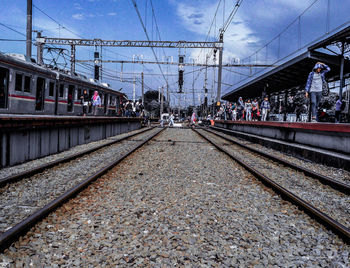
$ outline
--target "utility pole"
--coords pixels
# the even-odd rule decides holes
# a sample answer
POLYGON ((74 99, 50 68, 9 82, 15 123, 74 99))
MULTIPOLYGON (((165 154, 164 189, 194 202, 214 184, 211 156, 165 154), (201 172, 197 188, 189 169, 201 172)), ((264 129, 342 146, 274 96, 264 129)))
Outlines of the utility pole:
POLYGON ((27 58, 31 58, 32 52, 32 0, 27 0, 27 16, 26 35, 26 56, 27 58))
MULTIPOLYGON (((219 59, 218 76, 218 81, 217 92, 217 96, 216 100, 218 103, 221 99, 221 87, 222 71, 222 67, 223 51, 223 47, 219 47, 219 59)), ((220 33, 220 38, 219 42, 222 43, 223 43, 223 32, 220 33)))
MULTIPOLYGON (((206 67, 205 70, 204 90, 205 96, 204 100, 205 112, 206 117, 208 114, 208 97, 207 80, 207 66, 206 67)), ((207 65, 208 62, 208 55, 206 55, 206 65, 207 65)))
POLYGON ((142 103, 144 106, 144 75, 142 71, 141 73, 141 77, 142 85, 141 83, 142 98, 142 103))
MULTIPOLYGON (((192 87, 192 91, 193 105, 195 111, 196 108, 195 102, 195 98, 194 83, 195 83, 194 78, 194 66, 193 69, 193 78, 192 87)), ((192 61, 193 59, 193 65, 195 61, 193 57, 192 61)))
POLYGON ((135 102, 136 96, 136 89, 135 76, 133 78, 133 102, 135 102))
POLYGON ((163 111, 163 107, 164 93, 164 87, 161 87, 161 95, 160 110, 160 117, 162 115, 163 111))

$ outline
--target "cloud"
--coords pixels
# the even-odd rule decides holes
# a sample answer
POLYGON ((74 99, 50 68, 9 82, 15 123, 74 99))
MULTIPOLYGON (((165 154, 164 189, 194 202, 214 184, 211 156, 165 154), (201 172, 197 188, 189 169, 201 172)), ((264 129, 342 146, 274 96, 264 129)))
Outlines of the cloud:
MULTIPOLYGON (((177 14, 179 17, 179 21, 183 24, 186 29, 199 35, 199 38, 204 41, 208 33, 217 7, 217 3, 211 4, 207 3, 204 10, 201 5, 192 5, 185 2, 173 2, 176 6, 177 14)), ((224 61, 231 57, 236 58, 244 54, 251 52, 252 48, 247 46, 247 42, 254 43, 259 42, 259 38, 255 36, 255 31, 248 26, 245 19, 238 13, 235 16, 235 22, 230 25, 224 35, 224 61)), ((219 7, 217 19, 216 33, 213 26, 208 41, 217 40, 218 29, 221 25, 222 19, 222 12, 219 7)), ((191 52, 193 58, 197 58, 201 49, 193 49, 191 52)), ((201 62, 205 62, 205 56, 203 52, 200 57, 201 62)))
POLYGON ((59 27, 56 23, 51 20, 44 18, 37 18, 36 20, 35 18, 35 22, 34 26, 36 30, 42 30, 44 36, 52 37, 69 38, 77 38, 79 34, 79 31, 74 28, 70 26, 64 25, 67 27, 65 28, 59 27))
POLYGON ((78 20, 83 20, 84 19, 84 15, 81 13, 76 13, 78 14, 74 14, 73 13, 72 18, 78 20))
POLYGON ((111 16, 116 16, 118 14, 114 12, 111 12, 106 15, 111 16))
POLYGON ((205 15, 201 14, 192 14, 187 18, 191 19, 195 18, 198 19, 196 18, 201 18, 205 15))
POLYGON ((83 9, 79 3, 74 3, 74 8, 77 10, 82 10, 83 9))

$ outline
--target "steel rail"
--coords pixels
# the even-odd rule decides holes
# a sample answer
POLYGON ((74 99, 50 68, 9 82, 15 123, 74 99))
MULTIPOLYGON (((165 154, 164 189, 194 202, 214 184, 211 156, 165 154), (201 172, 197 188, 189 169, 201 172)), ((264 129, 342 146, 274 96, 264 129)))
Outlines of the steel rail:
POLYGON ((297 165, 293 163, 283 159, 277 157, 259 150, 255 149, 243 144, 226 137, 219 133, 217 133, 211 130, 202 128, 202 129, 220 137, 241 147, 250 151, 261 155, 272 160, 282 164, 288 167, 290 167, 298 171, 302 172, 307 176, 314 178, 318 180, 322 183, 327 185, 345 194, 350 195, 350 185, 328 177, 321 174, 315 172, 311 170, 297 165))
POLYGON ((0 179, 0 187, 2 187, 9 183, 12 183, 23 179, 37 174, 49 168, 51 168, 57 165, 73 160, 77 158, 93 152, 105 147, 109 146, 122 141, 124 140, 143 133, 150 130, 155 127, 151 127, 139 132, 131 134, 122 138, 112 140, 112 141, 102 145, 100 145, 94 148, 88 149, 60 159, 47 163, 41 165, 25 171, 3 178, 0 179))
POLYGON ((304 200, 269 178, 258 171, 243 161, 237 158, 227 150, 221 146, 205 136, 196 129, 193 129, 196 133, 211 144, 220 151, 224 153, 243 167, 260 180, 265 184, 269 185, 271 188, 292 202, 320 221, 321 223, 330 228, 342 238, 346 243, 350 243, 350 229, 340 223, 318 209, 304 200))
POLYGON ((106 166, 93 175, 90 176, 86 179, 66 192, 62 195, 40 209, 30 216, 2 234, 0 236, 0 252, 3 252, 13 242, 21 235, 25 233, 29 228, 33 227, 36 223, 47 215, 70 199, 75 196, 93 182, 113 168, 124 159, 128 156, 147 143, 165 129, 163 128, 143 141, 132 147, 132 149, 127 152, 120 155, 117 159, 110 163, 106 166))

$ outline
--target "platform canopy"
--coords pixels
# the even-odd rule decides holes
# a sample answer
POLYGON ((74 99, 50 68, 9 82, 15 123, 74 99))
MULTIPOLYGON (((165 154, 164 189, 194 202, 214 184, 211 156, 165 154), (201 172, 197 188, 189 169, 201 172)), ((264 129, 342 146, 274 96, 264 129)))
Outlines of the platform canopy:
MULTIPOLYGON (((244 99, 248 98, 261 97, 265 88, 267 94, 275 93, 305 85, 308 76, 317 61, 326 63, 332 69, 327 75, 328 81, 339 80, 340 66, 340 60, 339 56, 329 54, 314 50, 325 48, 330 45, 336 45, 340 42, 344 42, 348 48, 348 46, 350 31, 350 26, 349 26, 333 35, 308 47, 307 51, 284 62, 279 66, 264 72, 259 76, 255 76, 246 82, 239 85, 231 91, 222 96, 222 100, 233 101, 237 101, 241 95, 244 99)), ((350 74, 350 61, 347 59, 344 66, 344 74, 350 74)))

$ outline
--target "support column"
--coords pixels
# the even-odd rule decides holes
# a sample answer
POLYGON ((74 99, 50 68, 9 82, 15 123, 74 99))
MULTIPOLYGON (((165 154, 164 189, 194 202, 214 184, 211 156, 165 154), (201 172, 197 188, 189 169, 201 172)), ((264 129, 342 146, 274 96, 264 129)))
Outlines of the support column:
POLYGON ((32 0, 27 0, 27 16, 26 35, 26 56, 27 58, 31 58, 32 54, 32 0))
POLYGON ((75 71, 75 54, 76 50, 75 45, 71 45, 71 73, 72 75, 75 71))
POLYGON ((36 42, 37 44, 37 63, 40 65, 44 64, 43 63, 43 44, 42 39, 43 39, 41 35, 41 32, 37 32, 36 42))
POLYGON ((340 59, 340 79, 339 96, 341 102, 342 100, 342 95, 344 84, 344 55, 345 47, 345 43, 343 40, 342 45, 340 59))

